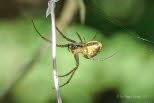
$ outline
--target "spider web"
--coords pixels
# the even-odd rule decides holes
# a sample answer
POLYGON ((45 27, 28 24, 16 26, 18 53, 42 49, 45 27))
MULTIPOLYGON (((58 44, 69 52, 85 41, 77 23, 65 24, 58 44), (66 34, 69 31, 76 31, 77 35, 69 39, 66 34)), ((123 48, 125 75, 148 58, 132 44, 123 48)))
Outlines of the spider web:
MULTIPOLYGON (((135 24, 127 24, 125 27, 125 24, 122 24, 126 22, 121 22, 120 19, 120 17, 116 15, 116 16, 111 12, 105 9, 105 7, 98 5, 98 2, 97 4, 98 1, 92 1, 92 0, 89 2, 93 4, 89 6, 88 5, 87 10, 91 9, 92 10, 94 15, 93 16, 93 17, 97 17, 101 16, 101 18, 103 18, 105 22, 111 23, 110 24, 115 26, 117 28, 121 28, 119 29, 118 30, 126 32, 129 36, 129 37, 134 39, 138 41, 142 41, 146 44, 151 46, 150 52, 153 52, 153 46, 152 46, 154 43, 154 41, 151 39, 152 40, 148 39, 150 36, 148 35, 153 35, 149 32, 151 31, 144 32, 146 31, 140 30, 135 30, 129 29, 130 27, 131 26, 135 24), (104 12, 108 12, 109 15, 108 15, 104 12), (147 35, 149 36, 148 38, 146 37, 144 36, 147 35)), ((104 30, 102 31, 106 34, 115 34, 113 33, 117 31, 111 30, 112 31, 104 30)), ((139 21, 142 17, 142 15, 145 16, 142 14, 141 13, 139 20, 135 21, 135 23, 139 21)), ((93 18, 96 19, 98 18, 93 18)), ((106 0, 102 0, 104 1, 106 0)))

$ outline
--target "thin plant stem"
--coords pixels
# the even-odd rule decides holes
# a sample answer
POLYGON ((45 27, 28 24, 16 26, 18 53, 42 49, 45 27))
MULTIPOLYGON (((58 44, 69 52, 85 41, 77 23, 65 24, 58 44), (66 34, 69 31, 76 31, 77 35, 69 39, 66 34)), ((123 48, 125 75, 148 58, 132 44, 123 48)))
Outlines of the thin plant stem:
POLYGON ((56 31, 55 16, 55 9, 56 3, 55 5, 55 0, 51 0, 48 2, 48 6, 50 10, 51 14, 51 18, 52 28, 51 27, 52 33, 52 52, 53 66, 53 70, 54 80, 54 84, 56 91, 57 97, 57 101, 58 103, 62 103, 62 101, 59 88, 58 81, 58 75, 56 61, 56 31))

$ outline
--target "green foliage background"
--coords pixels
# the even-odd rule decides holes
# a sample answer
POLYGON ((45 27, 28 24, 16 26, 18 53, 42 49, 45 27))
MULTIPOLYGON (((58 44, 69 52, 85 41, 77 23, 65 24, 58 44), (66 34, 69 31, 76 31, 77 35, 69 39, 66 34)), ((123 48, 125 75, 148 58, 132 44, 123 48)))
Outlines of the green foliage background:
MULTIPOLYGON (((96 2, 91 2, 87 3, 87 9, 86 25, 81 25, 79 22, 75 21, 63 32, 69 37, 78 40, 77 36, 74 34, 77 32, 83 37, 85 37, 87 41, 91 39, 96 32, 98 32, 96 39, 103 44, 103 51, 96 57, 106 57, 117 51, 118 53, 110 59, 103 61, 94 61, 86 59, 80 55, 80 66, 72 80, 69 84, 61 89, 62 97, 65 103, 127 103, 131 102, 138 103, 152 103, 154 94, 154 86, 153 75, 154 69, 153 65, 154 58, 153 47, 153 43, 149 43, 136 38, 139 37, 144 37, 150 41, 154 40, 153 17, 151 13, 154 9, 152 0, 147 2, 145 1, 136 0, 136 2, 129 0, 125 2, 118 0, 115 4, 114 0, 99 0, 96 2), (100 98, 105 98, 106 92, 111 90, 117 91, 115 95, 107 95, 108 101, 100 98), (119 3, 120 6, 117 11, 116 9, 119 3), (135 4, 139 2, 140 6, 135 4)), ((21 66, 26 62, 31 59, 33 54, 43 41, 46 45, 39 60, 17 86, 13 90, 9 99, 10 103, 55 103, 55 92, 52 88, 53 88, 51 50, 50 45, 41 39, 35 32, 29 19, 19 17, 13 20, 1 19, 0 22, 0 62, 0 95, 2 95, 9 86, 14 76, 16 76, 21 66)), ((72 54, 68 50, 67 48, 57 48, 57 62, 59 74, 64 74, 70 70, 75 66, 75 61, 72 54)), ((50 31, 50 23, 48 19, 43 19, 40 17, 34 17, 38 30, 42 32, 47 38, 50 31)), ((67 43, 62 38, 58 36, 58 43, 67 43)), ((64 83, 68 78, 60 78, 60 84, 64 83)))

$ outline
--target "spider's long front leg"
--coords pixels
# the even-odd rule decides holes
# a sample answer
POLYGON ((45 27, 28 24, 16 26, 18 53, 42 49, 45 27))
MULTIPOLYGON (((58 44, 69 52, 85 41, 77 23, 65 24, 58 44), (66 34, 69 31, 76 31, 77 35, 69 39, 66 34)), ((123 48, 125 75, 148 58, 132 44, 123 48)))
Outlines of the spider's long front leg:
POLYGON ((61 32, 57 26, 56 27, 57 31, 59 32, 62 37, 68 41, 73 42, 71 43, 76 43, 76 41, 71 39, 67 37, 61 32))
MULTIPOLYGON (((37 29, 33 20, 34 19, 31 19, 33 24, 33 26, 35 30, 40 37, 46 41, 50 43, 52 43, 52 41, 44 37, 37 29)), ((70 45, 68 44, 62 45, 56 44, 57 47, 68 47, 70 45)))
MULTIPOLYGON (((64 86, 70 82, 73 76, 78 68, 79 64, 79 56, 80 55, 76 54, 74 56, 76 63, 76 67, 72 70, 71 74, 72 73, 68 80, 67 79, 67 83, 66 81, 63 85, 61 85, 58 87, 63 87, 64 86)), ((70 74, 69 72, 68 76, 70 74)))

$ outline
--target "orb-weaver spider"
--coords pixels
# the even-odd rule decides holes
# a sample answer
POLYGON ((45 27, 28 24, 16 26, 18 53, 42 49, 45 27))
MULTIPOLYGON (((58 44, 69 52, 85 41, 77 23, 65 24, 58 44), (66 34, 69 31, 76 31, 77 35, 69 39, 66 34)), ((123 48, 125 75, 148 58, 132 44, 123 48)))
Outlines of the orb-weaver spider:
MULTIPOLYGON (((78 68, 79 64, 79 55, 78 55, 79 53, 83 54, 84 57, 88 59, 95 60, 100 60, 102 61, 107 59, 110 58, 116 54, 116 53, 113 54, 107 57, 103 58, 94 58, 94 56, 95 56, 100 52, 102 48, 102 44, 100 42, 96 41, 93 40, 97 37, 96 36, 95 34, 91 41, 87 42, 83 42, 83 40, 82 40, 80 35, 77 32, 76 34, 80 40, 80 42, 78 42, 67 37, 57 28, 59 27, 56 27, 57 30, 63 38, 70 42, 71 42, 71 43, 63 45, 56 44, 57 47, 67 47, 73 54, 76 62, 76 66, 69 72, 64 75, 57 76, 60 77, 64 77, 70 75, 69 79, 62 85, 58 86, 61 87, 69 83, 71 80, 73 76, 78 68)), ((50 43, 52 43, 52 41, 44 37, 37 29, 35 25, 33 19, 32 21, 33 25, 35 30, 40 37, 46 41, 50 43)))

